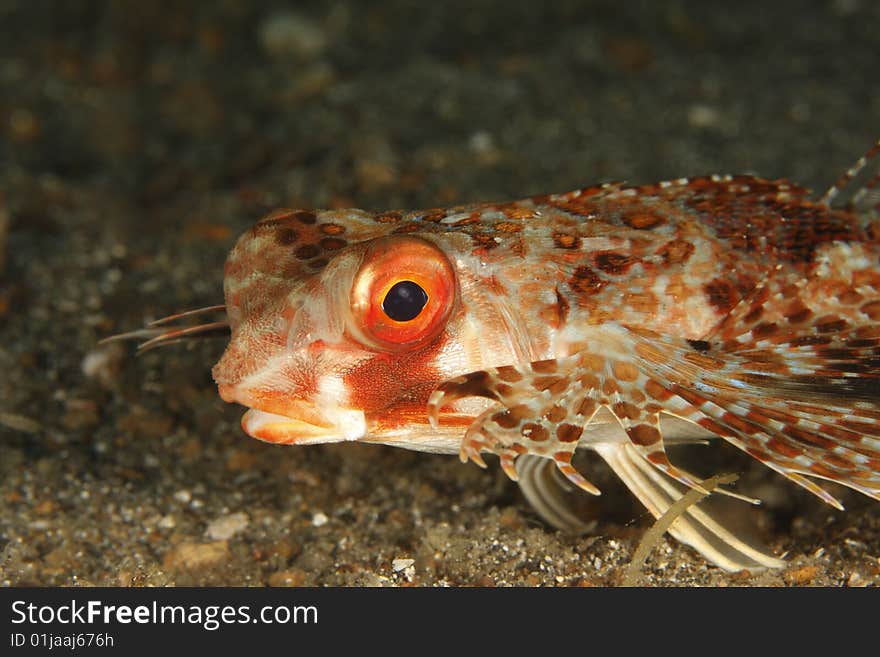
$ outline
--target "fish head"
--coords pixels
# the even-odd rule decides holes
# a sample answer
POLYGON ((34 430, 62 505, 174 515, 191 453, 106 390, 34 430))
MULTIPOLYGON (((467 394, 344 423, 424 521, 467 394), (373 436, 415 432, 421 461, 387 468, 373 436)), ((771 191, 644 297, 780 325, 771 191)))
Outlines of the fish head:
POLYGON ((423 451, 456 452, 465 428, 485 404, 485 400, 465 400, 445 412, 440 430, 430 428, 425 407, 431 392, 444 380, 512 358, 524 348, 513 335, 507 300, 479 282, 470 241, 465 234, 415 231, 395 234, 375 215, 358 210, 278 211, 262 220, 240 238, 225 263, 224 290, 231 340, 212 372, 223 400, 248 406, 241 425, 249 436, 279 444, 313 444, 355 440, 393 444, 423 451))

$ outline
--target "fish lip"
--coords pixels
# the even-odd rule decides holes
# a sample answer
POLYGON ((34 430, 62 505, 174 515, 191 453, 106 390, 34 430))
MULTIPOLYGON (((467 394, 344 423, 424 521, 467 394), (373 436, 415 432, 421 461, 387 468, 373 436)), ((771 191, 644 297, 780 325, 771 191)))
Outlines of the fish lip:
POLYGON ((363 411, 351 409, 336 409, 333 413, 333 423, 326 426, 317 425, 297 417, 282 415, 258 409, 251 408, 243 416, 241 422, 242 429, 249 435, 259 440, 276 444, 293 445, 306 445, 359 440, 366 435, 366 421, 363 411))
POLYGON ((335 405, 323 407, 310 401, 284 395, 243 388, 239 386, 222 384, 218 387, 221 398, 225 401, 240 404, 249 408, 241 419, 242 430, 252 437, 269 443, 306 445, 357 440, 365 437, 367 433, 367 421, 363 411, 335 405))

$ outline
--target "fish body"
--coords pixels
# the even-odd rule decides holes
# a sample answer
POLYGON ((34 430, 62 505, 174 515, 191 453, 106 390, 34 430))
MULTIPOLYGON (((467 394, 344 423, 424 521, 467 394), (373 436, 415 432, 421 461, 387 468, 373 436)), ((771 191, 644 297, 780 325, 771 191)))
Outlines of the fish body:
MULTIPOLYGON (((747 176, 708 176, 637 186, 614 183, 516 201, 417 211, 278 210, 258 222, 237 241, 225 264, 224 293, 230 343, 212 372, 223 400, 248 406, 241 425, 254 438, 285 445, 357 440, 458 455, 484 465, 483 454, 494 454, 544 516, 557 527, 572 524, 552 470, 588 493, 600 492, 570 464, 577 447, 598 453, 657 517, 700 480, 669 461, 666 444, 711 437, 723 438, 833 505, 840 503, 815 481, 832 480, 880 500, 880 217, 876 176, 860 181, 876 163, 879 143, 818 200, 793 183, 747 176)), ((777 558, 744 542, 697 505, 676 521, 670 532, 728 569, 780 565, 777 558)), ((154 345, 193 329, 156 328, 154 345)))

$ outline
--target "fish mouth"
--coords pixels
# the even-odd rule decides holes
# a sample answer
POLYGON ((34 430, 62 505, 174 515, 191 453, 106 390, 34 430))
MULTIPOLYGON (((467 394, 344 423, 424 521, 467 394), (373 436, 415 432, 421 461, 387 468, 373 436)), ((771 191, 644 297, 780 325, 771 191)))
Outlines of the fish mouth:
POLYGON ((326 426, 313 424, 300 418, 282 415, 252 408, 243 415, 241 422, 242 429, 249 435, 264 442, 286 445, 307 445, 358 440, 366 435, 366 424, 363 412, 349 409, 335 409, 333 413, 333 423, 326 426))
POLYGON ((250 408, 243 416, 241 422, 242 429, 250 436, 262 441, 282 445, 308 445, 359 440, 367 434, 367 425, 364 411, 339 406, 321 407, 309 401, 281 397, 273 394, 256 394, 252 391, 245 392, 232 386, 220 386, 220 395, 226 401, 239 403, 250 408))

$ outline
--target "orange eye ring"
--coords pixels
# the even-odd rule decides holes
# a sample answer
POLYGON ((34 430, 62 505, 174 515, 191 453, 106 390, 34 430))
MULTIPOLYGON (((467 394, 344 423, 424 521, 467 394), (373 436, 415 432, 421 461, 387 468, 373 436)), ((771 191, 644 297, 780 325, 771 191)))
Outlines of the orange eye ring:
POLYGON ((446 255, 435 245, 421 238, 410 236, 397 236, 377 239, 368 247, 359 270, 355 275, 351 293, 353 332, 358 339, 369 346, 388 351, 403 351, 428 343, 442 331, 452 309, 455 297, 456 286, 454 270, 446 255))

